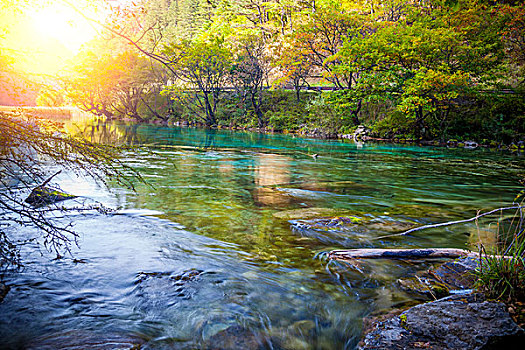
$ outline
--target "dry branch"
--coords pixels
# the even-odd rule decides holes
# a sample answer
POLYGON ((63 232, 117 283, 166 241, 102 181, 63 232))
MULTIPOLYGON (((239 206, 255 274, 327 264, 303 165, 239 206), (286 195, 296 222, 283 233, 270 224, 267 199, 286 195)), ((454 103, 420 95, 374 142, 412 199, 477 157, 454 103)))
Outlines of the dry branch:
POLYGON ((476 216, 469 219, 453 221, 435 224, 431 224, 418 227, 410 229, 404 232, 395 234, 378 237, 373 240, 375 240, 399 236, 403 236, 413 232, 425 229, 431 228, 435 228, 444 226, 448 226, 456 224, 471 222, 488 215, 493 214, 500 211, 513 210, 520 210, 525 208, 525 206, 517 206, 500 208, 492 210, 488 212, 481 214, 476 215, 476 216))

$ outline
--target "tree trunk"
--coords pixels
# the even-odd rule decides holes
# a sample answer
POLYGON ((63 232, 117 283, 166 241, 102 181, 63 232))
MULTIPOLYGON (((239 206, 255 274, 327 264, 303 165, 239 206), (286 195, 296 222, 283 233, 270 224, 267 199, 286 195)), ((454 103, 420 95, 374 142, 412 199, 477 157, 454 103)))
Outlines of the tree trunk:
POLYGON ((215 124, 216 124, 215 118, 215 114, 211 106, 209 99, 208 93, 206 91, 204 94, 205 103, 206 117, 206 122, 207 126, 211 126, 215 124))
MULTIPOLYGON (((258 102, 256 96, 257 94, 257 90, 251 92, 251 99, 252 105, 257 116, 258 124, 258 128, 263 128, 265 125, 264 117, 260 107, 260 98, 258 102)), ((259 96, 260 97, 260 93, 259 96)))
POLYGON ((358 115, 362 107, 362 100, 359 100, 356 109, 351 111, 352 120, 355 126, 357 126, 361 124, 358 115))

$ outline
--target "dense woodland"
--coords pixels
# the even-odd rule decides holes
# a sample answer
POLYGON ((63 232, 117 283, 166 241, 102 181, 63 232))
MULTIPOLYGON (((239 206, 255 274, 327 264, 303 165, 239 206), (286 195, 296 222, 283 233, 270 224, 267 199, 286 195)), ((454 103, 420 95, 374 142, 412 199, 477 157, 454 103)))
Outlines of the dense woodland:
POLYGON ((186 122, 209 126, 263 128, 267 130, 312 132, 316 130, 327 136, 348 133, 361 124, 371 127, 376 137, 436 140, 462 139, 488 143, 510 143, 522 140, 525 132, 525 7, 521 1, 449 0, 405 1, 289 0, 145 0, 112 4, 112 16, 103 22, 96 23, 101 29, 99 38, 88 43, 72 62, 39 93, 37 104, 52 106, 72 104, 101 116, 145 121, 186 122))

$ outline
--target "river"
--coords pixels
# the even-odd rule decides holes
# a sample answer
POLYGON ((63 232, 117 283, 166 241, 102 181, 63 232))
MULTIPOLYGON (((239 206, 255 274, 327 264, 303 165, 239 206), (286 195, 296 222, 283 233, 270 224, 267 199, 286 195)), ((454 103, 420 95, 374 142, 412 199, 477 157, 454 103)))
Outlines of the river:
MULTIPOLYGON (((521 189, 519 179, 525 168, 524 158, 494 151, 437 148, 310 139, 293 136, 117 123, 102 123, 67 127, 98 142, 142 146, 125 153, 123 161, 139 170, 149 184, 138 183, 135 192, 109 181, 109 189, 88 179, 64 172, 56 180, 65 191, 116 209, 109 216, 96 213, 69 216, 79 237, 78 247, 73 246, 74 258, 56 260, 36 241, 22 246, 23 268, 4 277, 11 290, 0 306, 0 349, 127 348, 125 344, 140 343, 143 349, 248 348, 289 349, 353 349, 361 337, 363 317, 412 303, 415 298, 399 288, 396 280, 432 266, 430 262, 368 261, 354 265, 324 260, 322 252, 343 248, 382 247, 442 247, 475 248, 481 240, 489 250, 497 241, 494 218, 473 223, 419 231, 409 236, 379 238, 415 226, 472 217, 478 211, 510 205, 521 189), (319 217, 344 218, 352 222, 348 225, 331 225, 319 225, 319 217)), ((38 235, 33 228, 18 228, 10 234, 22 239, 38 235)))

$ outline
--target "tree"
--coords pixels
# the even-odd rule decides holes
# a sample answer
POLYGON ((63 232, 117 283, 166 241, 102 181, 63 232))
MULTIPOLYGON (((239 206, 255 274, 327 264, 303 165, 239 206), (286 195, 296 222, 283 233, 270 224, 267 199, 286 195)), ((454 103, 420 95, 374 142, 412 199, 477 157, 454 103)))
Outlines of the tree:
POLYGON ((207 126, 216 125, 216 117, 217 105, 226 85, 232 62, 232 57, 224 36, 210 32, 190 41, 185 40, 178 44, 174 43, 166 47, 163 51, 171 71, 176 79, 175 84, 169 87, 168 91, 194 111, 207 126))
POLYGON ((43 234, 43 244, 51 251, 55 252, 60 258, 76 240, 76 234, 69 223, 58 220, 64 210, 82 211, 98 209, 105 210, 99 206, 89 206, 75 205, 67 208, 51 201, 42 206, 31 204, 26 200, 30 191, 35 188, 40 190, 36 196, 44 199, 49 188, 51 166, 69 170, 79 174, 84 174, 104 183, 108 177, 114 178, 123 185, 133 188, 133 175, 127 171, 132 170, 119 161, 120 149, 112 146, 91 143, 81 138, 76 138, 61 132, 57 123, 32 115, 16 112, 0 112, 0 265, 17 262, 16 242, 9 237, 5 230, 6 225, 23 225, 37 227, 43 234))
POLYGON ((266 54, 264 41, 254 33, 245 35, 242 39, 236 40, 237 44, 237 53, 231 67, 230 76, 232 82, 241 96, 249 95, 249 100, 257 118, 258 127, 262 128, 266 126, 267 122, 264 118, 261 108, 264 83, 270 69, 269 60, 266 54))
POLYGON ((112 118, 114 114, 112 107, 116 93, 116 82, 120 79, 122 72, 118 67, 113 65, 114 61, 112 57, 99 55, 92 51, 85 51, 76 56, 72 70, 68 76, 63 77, 67 97, 78 107, 83 110, 99 116, 104 116, 108 118, 112 118))
POLYGON ((294 33, 296 37, 292 42, 299 46, 293 49, 307 54, 308 61, 311 66, 316 68, 318 72, 322 74, 324 79, 332 83, 336 89, 351 89, 356 79, 352 71, 351 73, 333 70, 341 63, 338 54, 342 47, 345 40, 360 36, 364 24, 362 16, 355 12, 347 12, 340 3, 330 3, 319 8, 306 19, 297 29, 294 33))
MULTIPOLYGON (((297 60, 297 67, 321 73, 323 78, 333 84, 334 91, 325 100, 337 113, 343 119, 349 119, 355 126, 360 124, 359 116, 362 106, 363 95, 356 87, 360 81, 363 71, 370 68, 358 63, 359 57, 345 49, 346 42, 359 42, 365 38, 371 33, 373 26, 370 22, 370 18, 365 15, 359 7, 341 2, 327 1, 317 5, 316 11, 292 34, 294 45, 290 50, 305 58, 297 60)), ((297 73, 295 79, 299 80, 297 73)))
POLYGON ((297 101, 300 102, 300 90, 304 85, 309 86, 308 79, 310 76, 312 71, 312 67, 308 59, 308 51, 300 46, 296 41, 298 39, 295 35, 291 35, 282 42, 277 53, 277 58, 274 63, 276 67, 280 70, 280 76, 273 84, 274 86, 285 85, 291 83, 295 91, 297 101))
POLYGON ((155 103, 160 97, 160 91, 169 79, 166 70, 161 64, 146 57, 135 51, 128 50, 112 55, 95 55, 94 51, 86 51, 79 54, 76 63, 67 76, 62 77, 67 97, 77 106, 83 110, 101 116, 112 118, 116 116, 130 118, 140 121, 145 119, 145 115, 140 114, 146 108, 146 113, 160 119, 166 118, 155 103), (153 105, 149 100, 153 96, 153 105))
POLYGON ((157 62, 151 60, 140 55, 134 51, 126 51, 112 58, 113 66, 120 70, 119 78, 114 82, 115 86, 115 98, 112 107, 119 116, 126 116, 140 121, 146 118, 139 113, 141 106, 146 107, 150 115, 162 120, 166 119, 166 116, 160 115, 158 105, 151 105, 147 97, 153 95, 155 101, 159 97, 160 91, 167 82, 167 77, 162 66, 157 62))
POLYGON ((458 7, 453 7, 436 2, 433 8, 413 7, 396 22, 382 21, 365 38, 356 37, 346 42, 341 57, 345 58, 338 69, 353 71, 356 66, 365 68, 360 72, 360 79, 356 91, 370 100, 387 98, 394 101, 398 111, 404 113, 416 138, 432 136, 431 124, 437 124, 442 137, 446 130, 447 120, 451 110, 459 104, 459 96, 485 89, 495 80, 502 61, 501 43, 495 34, 499 19, 481 6, 468 3, 458 7))

